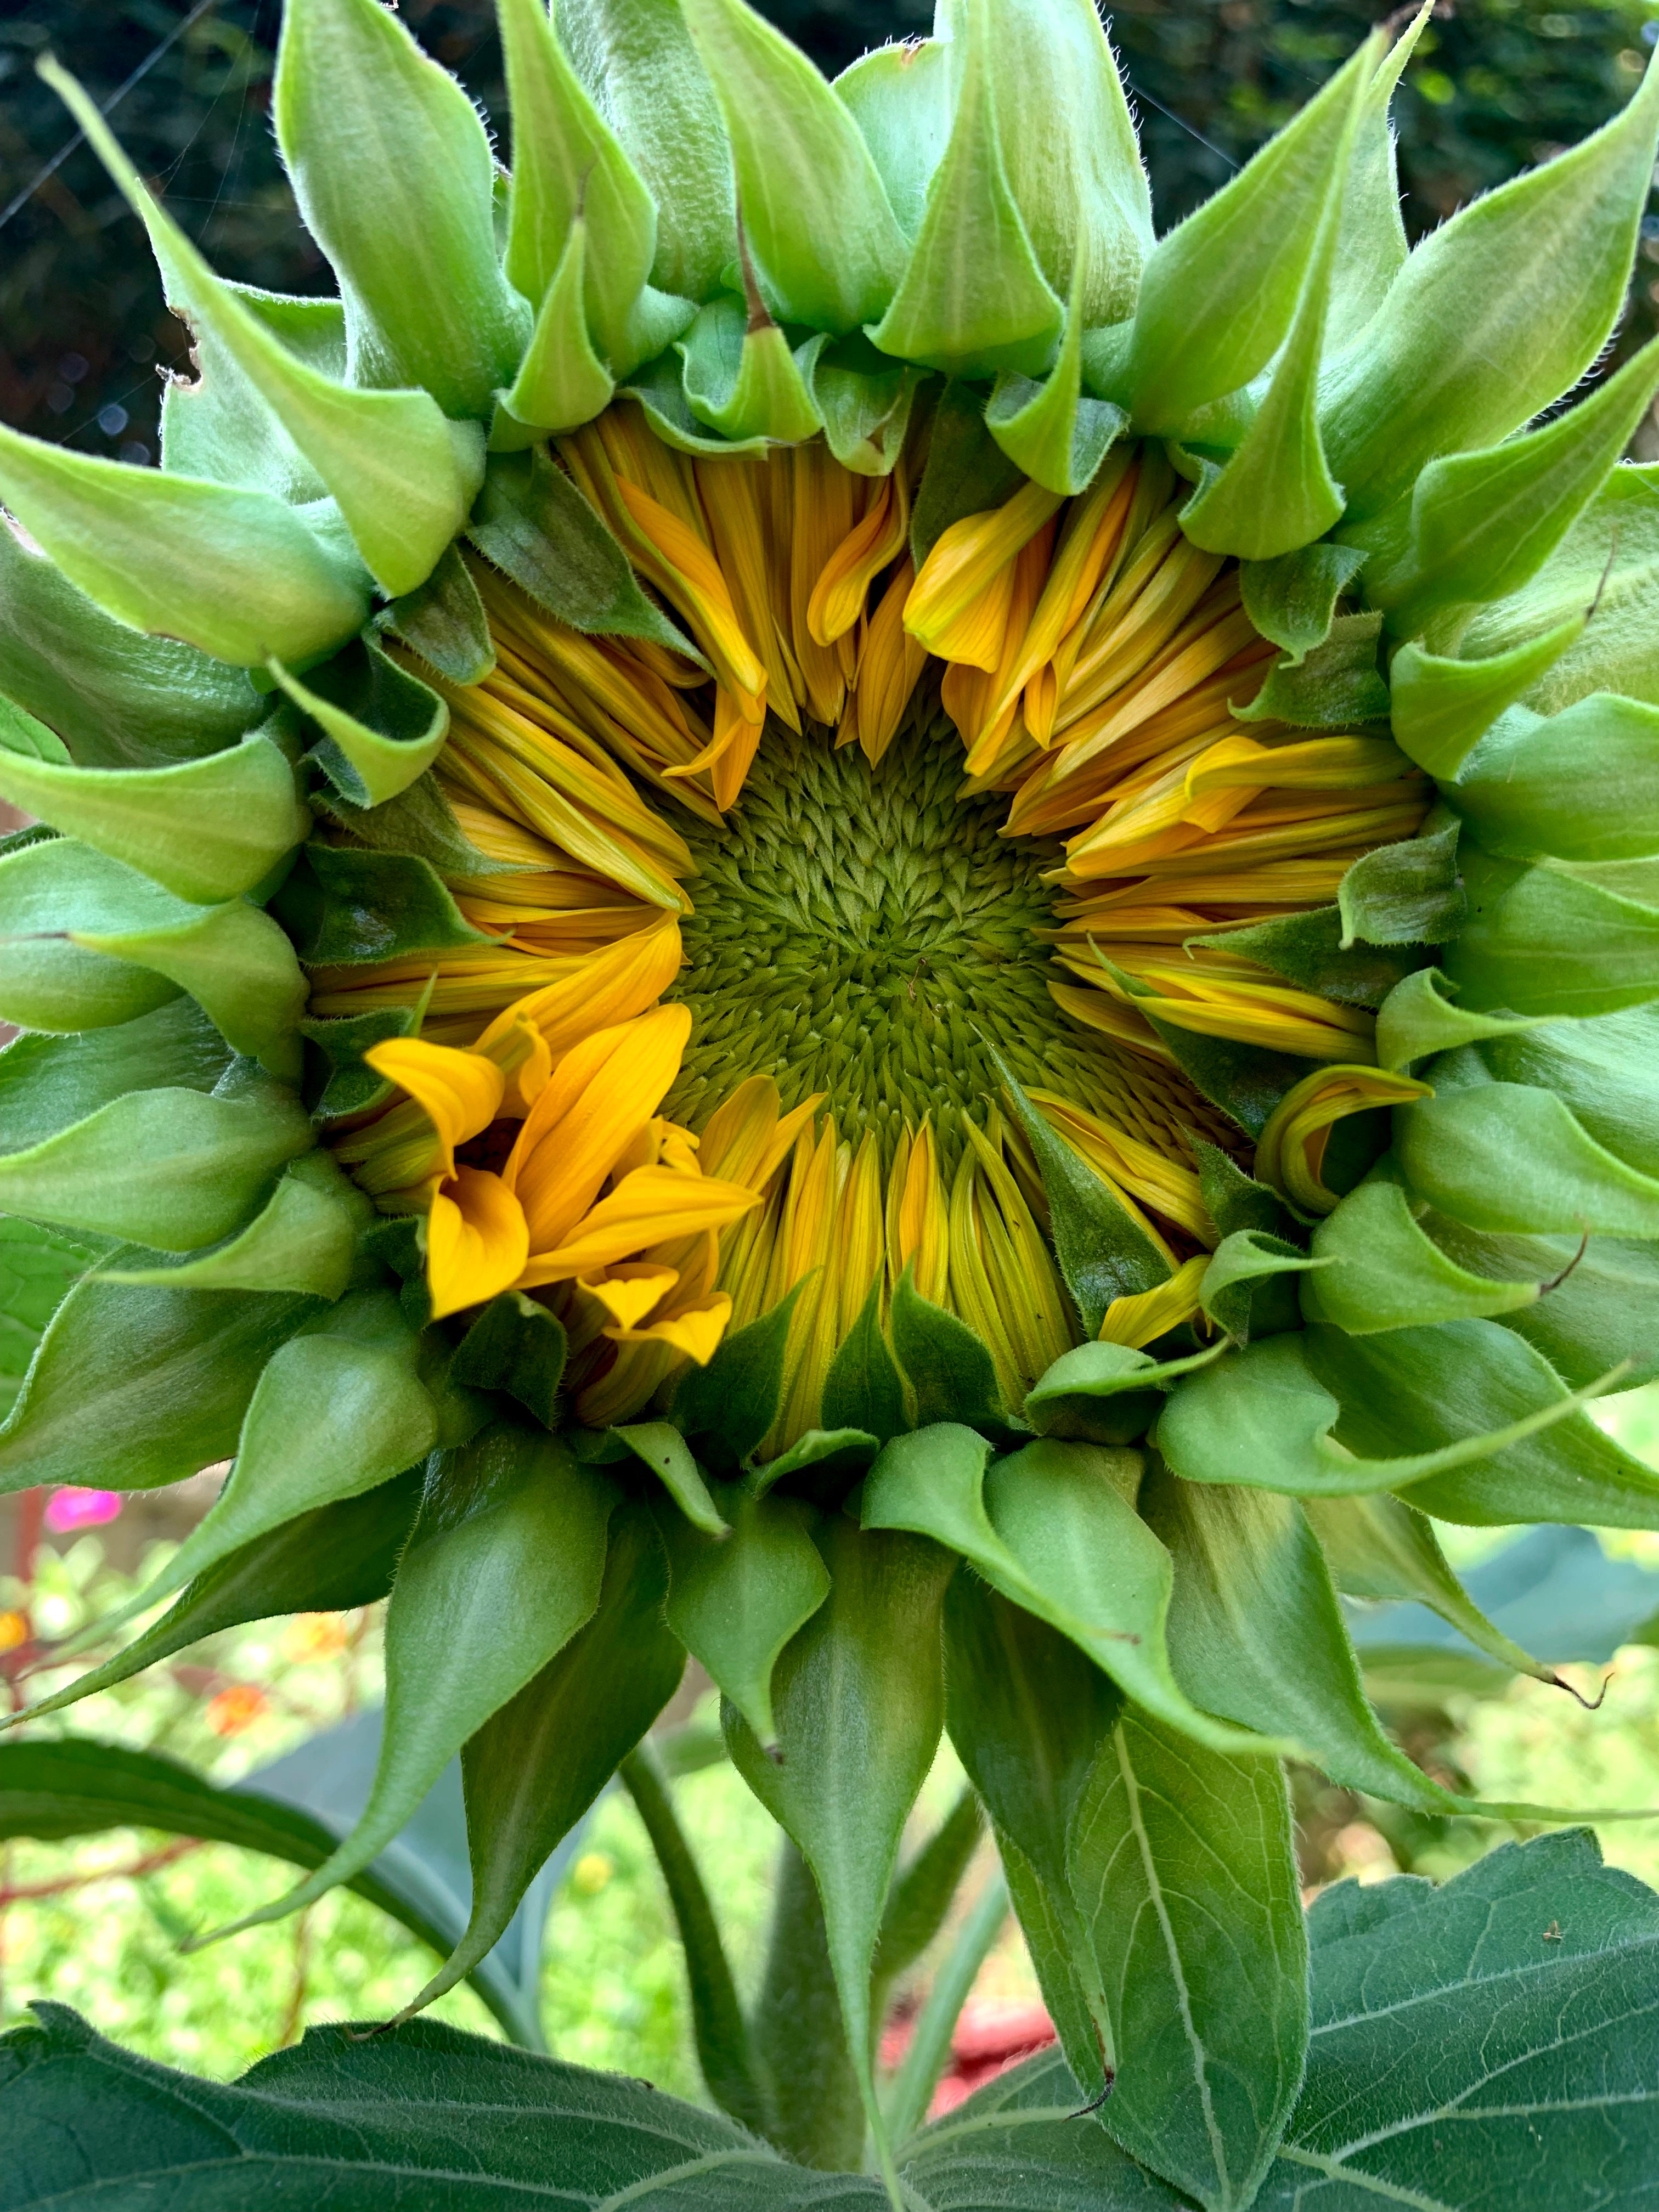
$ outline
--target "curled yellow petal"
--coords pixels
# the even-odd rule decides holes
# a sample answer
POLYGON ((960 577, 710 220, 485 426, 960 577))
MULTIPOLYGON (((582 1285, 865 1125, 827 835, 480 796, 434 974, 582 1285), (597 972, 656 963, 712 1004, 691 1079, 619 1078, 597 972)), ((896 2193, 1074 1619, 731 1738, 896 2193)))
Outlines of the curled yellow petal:
POLYGON ((688 1357, 696 1364, 706 1365, 720 1343, 731 1319, 732 1300, 723 1293, 717 1293, 702 1304, 665 1316, 639 1328, 608 1328, 604 1334, 622 1344, 658 1344, 688 1357))
POLYGON ((446 1176, 454 1172, 454 1147, 481 1133, 495 1117, 501 1105, 506 1080, 500 1066, 477 1054, 412 1038, 393 1038, 369 1048, 363 1056, 368 1066, 406 1091, 428 1115, 439 1137, 441 1170, 446 1176))
POLYGON ((611 1273, 579 1278, 579 1287, 603 1304, 611 1322, 627 1331, 635 1328, 678 1283, 678 1270, 641 1264, 619 1266, 611 1273))
POLYGON ((1200 1311, 1200 1289, 1210 1261, 1208 1253, 1196 1255, 1179 1267, 1166 1282, 1145 1293, 1114 1299, 1108 1308, 1099 1331, 1099 1340, 1139 1349, 1191 1319, 1200 1311))
POLYGON ((590 1275, 667 1239, 724 1227, 760 1203, 755 1193, 709 1178, 659 1166, 635 1170, 586 1213, 562 1246, 531 1255, 520 1280, 522 1288, 590 1275))
POLYGON ((528 1251, 528 1229, 520 1204, 499 1177, 484 1170, 463 1166, 435 1193, 427 1222, 428 1277, 434 1320, 485 1301, 513 1285, 520 1277, 528 1251))
POLYGON ((489 1025, 478 1040, 477 1051, 493 1056, 499 1042, 522 1019, 540 1031, 555 1061, 588 1035, 631 1018, 651 1006, 678 973, 684 956, 678 916, 665 915, 648 928, 634 933, 582 962, 573 972, 516 1001, 489 1025))
POLYGON ((1406 1103, 1433 1095, 1431 1086, 1372 1066, 1338 1065, 1319 1068, 1294 1086, 1273 1110, 1258 1142, 1255 1163, 1256 1177, 1279 1189, 1305 1212, 1323 1215, 1334 1211, 1340 1195, 1326 1187, 1321 1176, 1330 1130, 1338 1121, 1357 1113, 1406 1103))
POLYGON ((996 668, 1001 650, 1014 558, 1063 503, 1060 496, 1029 482, 1000 508, 967 516, 949 526, 933 544, 905 605, 905 628, 943 659, 967 660, 989 672, 996 668))

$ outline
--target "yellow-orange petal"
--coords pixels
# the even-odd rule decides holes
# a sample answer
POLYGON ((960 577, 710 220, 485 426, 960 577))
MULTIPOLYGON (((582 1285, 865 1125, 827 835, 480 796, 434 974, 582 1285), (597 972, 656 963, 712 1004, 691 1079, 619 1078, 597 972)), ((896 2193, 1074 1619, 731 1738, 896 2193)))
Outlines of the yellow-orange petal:
POLYGON ((700 1365, 706 1365, 722 1340, 731 1317, 732 1300, 724 1293, 718 1293, 701 1305, 692 1307, 640 1328, 608 1328, 602 1333, 621 1344, 658 1343, 684 1354, 700 1365))
POLYGON ((393 1038, 369 1048, 363 1056, 368 1066, 406 1091, 428 1115, 439 1136, 442 1173, 453 1173, 453 1148, 484 1130, 500 1110, 506 1083, 501 1066, 476 1052, 461 1050, 416 1038, 393 1038))
POLYGON ((724 1226, 758 1206, 757 1194, 710 1178, 658 1166, 636 1169, 587 1212, 560 1247, 532 1253, 520 1279, 523 1287, 592 1275, 660 1243, 724 1226))
POLYGON ((498 1176, 483 1170, 463 1166, 435 1193, 428 1220, 428 1278, 434 1319, 483 1302, 511 1286, 521 1274, 528 1251, 528 1231, 522 1208, 498 1176))
POLYGON ((1200 1310, 1200 1289, 1211 1257, 1205 1252, 1184 1262, 1166 1282, 1145 1293, 1114 1299, 1107 1310, 1099 1333, 1100 1340, 1140 1348, 1193 1318, 1200 1310))
POLYGON ((605 1334, 614 1334, 617 1329, 635 1331, 680 1281, 675 1268, 635 1262, 622 1262, 609 1271, 577 1278, 579 1288, 599 1302, 610 1317, 605 1334))

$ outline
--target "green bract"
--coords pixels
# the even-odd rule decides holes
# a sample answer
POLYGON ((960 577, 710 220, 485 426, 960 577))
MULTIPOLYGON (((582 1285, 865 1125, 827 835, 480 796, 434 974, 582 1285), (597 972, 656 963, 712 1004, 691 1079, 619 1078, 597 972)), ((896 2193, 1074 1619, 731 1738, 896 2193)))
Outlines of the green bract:
MULTIPOLYGON (((1659 1367, 1659 471, 1620 459, 1659 380, 1653 348, 1533 429, 1594 363, 1620 316, 1659 139, 1659 64, 1605 130, 1462 212, 1408 256, 1397 213, 1387 103, 1415 38, 1376 34, 1211 203, 1157 240, 1124 95, 1091 0, 944 0, 933 39, 867 56, 834 85, 739 0, 497 0, 513 103, 510 175, 467 98, 374 0, 288 0, 275 106, 284 158, 340 297, 288 301, 218 277, 152 198, 78 87, 43 64, 145 226, 201 374, 168 391, 159 472, 0 436, 0 793, 39 820, 0 852, 0 1305, 40 1334, 0 1438, 0 1486, 168 1483, 230 1458, 223 1495, 146 1598, 332 1604, 330 1528, 425 1470, 388 1602, 386 1747, 359 1828, 266 1918, 360 1875, 459 1751, 476 1875, 473 1925, 421 2003, 488 1953, 538 1866, 643 1735, 692 1653, 724 1692, 731 1756, 789 1835, 847 2034, 818 2126, 721 1992, 704 2061, 728 2109, 819 2164, 872 2154, 896 2191, 868 2053, 899 1942, 888 1897, 906 1818, 947 1729, 990 1820, 1068 2063, 1121 2146, 1213 2212, 1247 2204, 1273 2162, 1304 2074, 1307 1964, 1279 1755, 1431 1814, 1461 1807, 1393 1745, 1366 1703, 1339 1594, 1420 1600, 1504 1665, 1556 1679, 1482 1618, 1443 1560, 1432 1522, 1659 1524, 1659 1483, 1591 1423, 1589 1400, 1659 1367), (635 1054, 617 1085, 531 1162, 556 1100, 635 1054), (1099 698, 1056 721, 1103 608, 1099 698), (1227 829, 1243 888, 1181 883, 1227 829), (1070 811, 1053 793, 1105 759, 1122 777, 1070 811), (1032 933, 1061 939, 1066 969, 1024 965, 1032 933), (612 1243, 629 1188, 657 1228, 612 1243)), ((175 1648, 163 1626, 52 1706, 175 1648)), ((672 1849, 672 1823, 637 1760, 629 1784, 672 1849)))

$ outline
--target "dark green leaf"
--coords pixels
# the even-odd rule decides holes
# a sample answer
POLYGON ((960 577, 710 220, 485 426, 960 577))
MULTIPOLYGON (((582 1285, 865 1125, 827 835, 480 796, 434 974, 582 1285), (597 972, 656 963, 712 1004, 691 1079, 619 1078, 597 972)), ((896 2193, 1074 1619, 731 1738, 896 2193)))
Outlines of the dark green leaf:
POLYGON ((1376 945, 1440 944, 1457 935, 1468 909, 1462 878, 1457 871, 1458 825, 1455 822, 1429 835, 1376 849, 1352 864, 1338 889, 1344 951, 1358 939, 1376 945))
POLYGON ((1334 616, 1327 638, 1297 658, 1287 658, 1274 664, 1261 688, 1247 704, 1234 709, 1243 722, 1276 719, 1299 727, 1338 727, 1385 717, 1389 714, 1389 689, 1377 666, 1381 613, 1370 612, 1334 616))
POLYGON ((469 686, 482 682, 495 665, 495 651, 480 595, 458 547, 450 545, 425 583, 389 605, 380 620, 384 629, 410 647, 441 675, 457 684, 469 686))
POLYGON ((449 714, 447 702, 410 669, 385 653, 367 632, 325 662, 308 669, 302 679, 273 658, 269 666, 285 694, 322 732, 310 755, 345 802, 365 809, 397 796, 428 769, 441 750, 448 729, 449 714))
POLYGON ((908 1269, 892 1294, 891 1322, 895 1352, 915 1398, 916 1425, 922 1427, 939 1421, 958 1421, 1002 1437, 1011 1433, 990 1353, 976 1335, 960 1320, 930 1303, 916 1291, 908 1269))
POLYGON ((1296 667, 1329 636, 1338 599, 1363 567, 1365 555, 1357 548, 1322 541, 1270 560, 1243 562, 1238 571, 1244 608, 1255 627, 1288 653, 1288 666, 1296 667))
POLYGON ((1204 1749, 1132 1708, 1120 1720, 1075 1818, 1071 1877, 1086 1917, 1110 2012, 1119 2072, 1102 2119, 1121 2145, 1215 2212, 1249 2207, 1273 2159, 1301 2083, 1308 2030, 1305 1937, 1285 1782, 1276 1761, 1234 1758, 1204 1749))
POLYGON ((366 1062, 363 1056, 371 1047, 387 1039, 411 1035, 418 1027, 422 1008, 419 1005, 373 1008, 362 1014, 336 1018, 306 1018, 299 1025, 302 1034, 319 1048, 331 1071, 323 1080, 313 1069, 307 1087, 313 1119, 322 1125, 368 1113, 391 1100, 396 1087, 366 1062))
POLYGON ((1111 1446, 1127 1445, 1144 1435, 1162 1407, 1162 1394, 1179 1377, 1217 1356, 1215 1350, 1161 1364, 1144 1352, 1105 1341, 1076 1346, 1056 1360, 1039 1379, 1024 1402, 1024 1415, 1040 1435, 1111 1446))
MULTIPOLYGON (((1396 952, 1379 948, 1374 940, 1355 941, 1357 932, 1346 932, 1341 910, 1334 905, 1250 924, 1243 928, 1194 935, 1188 942, 1219 948, 1260 963, 1296 984, 1342 1004, 1373 1008, 1378 1006, 1403 977, 1431 956, 1414 948, 1396 952)), ((1352 878, 1363 862, 1348 872, 1352 878)))
POLYGON ((799 1286, 757 1320, 725 1336, 707 1366, 688 1368, 679 1381, 671 1410, 672 1422, 719 1474, 733 1474, 759 1445, 774 1423, 781 1394, 790 1321, 799 1291, 799 1286))
POLYGON ((906 1427, 902 1382, 881 1324, 881 1285, 874 1283, 854 1325, 837 1348, 823 1387, 821 1417, 827 1429, 862 1429, 884 1443, 906 1427))
POLYGON ((437 951, 492 941, 466 921, 429 861, 404 854, 368 851, 314 843, 307 847, 270 907, 289 934, 302 960, 312 966, 382 962, 416 951, 437 951))
POLYGON ((514 1398, 547 1429, 558 1426, 559 1389, 567 1355, 567 1336, 562 1323, 544 1306, 521 1293, 507 1291, 489 1303, 456 1349, 449 1370, 451 1380, 472 1389, 504 1392, 514 1398))
POLYGON ((971 1790, 963 1792, 943 1822, 896 1875, 883 1915, 872 1968, 873 2008, 878 2018, 884 2011, 884 1993, 920 1959, 941 1927, 983 1832, 983 1817, 977 1795, 971 1790))

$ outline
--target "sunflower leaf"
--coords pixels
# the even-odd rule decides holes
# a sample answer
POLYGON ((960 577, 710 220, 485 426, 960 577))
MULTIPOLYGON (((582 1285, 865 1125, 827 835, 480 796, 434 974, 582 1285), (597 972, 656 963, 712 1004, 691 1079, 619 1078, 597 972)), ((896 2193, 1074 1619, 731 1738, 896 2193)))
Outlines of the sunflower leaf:
POLYGON ((560 1387, 567 1359, 568 1342, 563 1325, 547 1308, 522 1293, 509 1291, 491 1300, 465 1334, 450 1363, 450 1379, 474 1389, 502 1392, 511 1396, 549 1431, 558 1427, 560 1387))
POLYGON ((706 1534, 678 1512, 659 1511, 659 1522, 672 1565, 665 1615, 674 1632, 702 1665, 769 1753, 778 1741, 770 1687, 779 1654, 823 1602, 830 1589, 829 1574, 808 1531, 811 1515, 804 1500, 781 1495, 758 1498, 738 1492, 727 1497, 730 1531, 718 1539, 706 1534))

